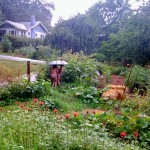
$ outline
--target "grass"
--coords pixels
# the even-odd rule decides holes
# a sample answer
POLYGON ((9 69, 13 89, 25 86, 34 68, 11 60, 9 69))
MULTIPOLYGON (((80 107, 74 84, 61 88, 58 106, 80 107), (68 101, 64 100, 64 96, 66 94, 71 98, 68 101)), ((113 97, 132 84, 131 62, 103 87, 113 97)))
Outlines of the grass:
MULTIPOLYGON (((3 79, 8 77, 6 76, 15 77, 18 75, 26 74, 27 72, 27 63, 25 62, 19 62, 10 60, 6 60, 0 59, 0 79, 3 79)), ((30 68, 31 72, 35 72, 38 71, 41 65, 37 64, 32 64, 32 62, 30 67, 32 68, 30 68)))

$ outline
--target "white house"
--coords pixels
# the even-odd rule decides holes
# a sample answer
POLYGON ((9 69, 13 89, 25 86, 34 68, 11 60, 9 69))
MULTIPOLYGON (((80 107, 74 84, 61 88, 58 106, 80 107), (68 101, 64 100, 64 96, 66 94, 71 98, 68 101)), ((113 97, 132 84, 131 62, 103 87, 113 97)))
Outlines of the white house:
POLYGON ((39 21, 35 21, 35 17, 33 16, 32 15, 30 22, 17 22, 9 21, 7 20, 3 22, 0 26, 0 39, 2 39, 5 34, 8 34, 20 37, 38 38, 40 38, 44 39, 48 31, 47 30, 45 26, 39 21))

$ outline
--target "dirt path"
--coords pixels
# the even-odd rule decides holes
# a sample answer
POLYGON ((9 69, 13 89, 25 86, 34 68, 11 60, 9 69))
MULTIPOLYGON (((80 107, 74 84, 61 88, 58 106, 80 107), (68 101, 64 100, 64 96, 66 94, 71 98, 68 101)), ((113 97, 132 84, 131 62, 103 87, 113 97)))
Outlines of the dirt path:
POLYGON ((112 75, 111 78, 111 84, 114 85, 125 85, 125 78, 121 76, 116 75, 112 75))

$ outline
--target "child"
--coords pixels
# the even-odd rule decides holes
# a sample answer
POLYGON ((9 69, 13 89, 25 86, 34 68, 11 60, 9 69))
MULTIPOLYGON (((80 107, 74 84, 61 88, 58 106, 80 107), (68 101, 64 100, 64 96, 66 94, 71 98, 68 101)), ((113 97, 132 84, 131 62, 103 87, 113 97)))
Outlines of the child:
POLYGON ((57 73, 58 75, 58 70, 57 65, 53 65, 50 70, 50 78, 52 83, 52 87, 56 87, 57 85, 58 80, 57 73))

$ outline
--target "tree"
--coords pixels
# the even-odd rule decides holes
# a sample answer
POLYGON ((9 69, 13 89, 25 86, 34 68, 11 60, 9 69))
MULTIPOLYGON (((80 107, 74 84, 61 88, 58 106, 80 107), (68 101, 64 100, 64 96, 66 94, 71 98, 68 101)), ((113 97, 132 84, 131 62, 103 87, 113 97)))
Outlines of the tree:
POLYGON ((64 51, 69 49, 73 49, 74 52, 77 52, 81 50, 85 52, 86 53, 91 53, 95 47, 95 44, 93 43, 96 43, 98 37, 96 36, 97 30, 96 26, 94 22, 88 15, 84 15, 78 14, 78 15, 66 21, 61 20, 57 25, 53 28, 50 40, 52 42, 48 42, 51 43, 52 47, 57 48, 62 50, 60 51, 64 51))
POLYGON ((132 60, 133 62, 144 65, 150 62, 150 26, 149 28, 150 20, 150 15, 146 13, 146 14, 141 11, 140 12, 136 14, 127 20, 123 27, 119 32, 115 34, 111 34, 109 37, 109 39, 107 42, 103 42, 102 46, 99 51, 101 53, 105 54, 111 61, 113 60, 117 60, 121 57, 120 61, 124 59, 132 60))

